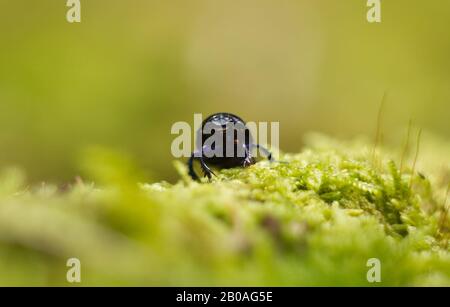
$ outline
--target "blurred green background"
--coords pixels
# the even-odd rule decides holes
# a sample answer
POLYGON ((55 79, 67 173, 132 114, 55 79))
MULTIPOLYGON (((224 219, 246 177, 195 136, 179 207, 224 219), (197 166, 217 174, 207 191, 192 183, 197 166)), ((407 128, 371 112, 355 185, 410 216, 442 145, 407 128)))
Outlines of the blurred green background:
POLYGON ((383 134, 386 142, 400 144, 409 119, 413 118, 416 125, 448 138, 450 134, 449 112, 450 108, 450 1, 407 0, 382 1, 382 24, 369 24, 366 20, 366 0, 341 1, 331 0, 311 1, 269 0, 235 1, 182 0, 178 1, 118 0, 82 0, 82 23, 70 24, 65 20, 66 0, 0 0, 0 166, 15 165, 23 167, 33 182, 45 181, 66 182, 79 173, 78 158, 81 150, 92 145, 99 145, 128 153, 156 179, 174 180, 177 176, 172 166, 170 127, 176 121, 193 121, 193 112, 209 113, 221 111, 236 113, 249 121, 280 121, 280 148, 285 151, 298 151, 302 145, 302 134, 314 130, 346 138, 362 134, 374 135, 377 113, 384 91, 388 93, 383 119, 383 134))

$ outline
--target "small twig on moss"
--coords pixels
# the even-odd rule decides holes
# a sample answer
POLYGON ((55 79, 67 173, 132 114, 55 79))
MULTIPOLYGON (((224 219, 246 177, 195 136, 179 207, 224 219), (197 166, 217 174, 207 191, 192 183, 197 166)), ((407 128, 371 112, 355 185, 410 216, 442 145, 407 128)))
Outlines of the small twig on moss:
POLYGON ((409 147, 409 143, 411 130, 412 124, 412 119, 410 119, 408 125, 406 139, 406 141, 402 152, 400 164, 400 174, 404 173, 403 172, 403 170, 404 160, 409 147))
POLYGON ((377 164, 376 161, 377 156, 376 158, 377 149, 380 144, 381 140, 381 125, 382 117, 384 106, 387 96, 387 91, 385 91, 382 98, 379 108, 377 118, 376 132, 375 137, 373 150, 372 155, 372 162, 375 166, 377 164))
POLYGON ((419 129, 417 136, 416 146, 416 150, 414 159, 411 172, 411 176, 409 184, 409 189, 411 189, 414 176, 416 165, 419 153, 421 136, 422 132, 422 129, 419 129))
MULTIPOLYGON (((443 209, 439 222, 438 232, 444 233, 445 224, 447 219, 448 210, 447 201, 450 188, 450 182, 447 186, 446 192, 443 203, 443 209)), ((444 247, 447 248, 448 243, 448 239, 444 240, 444 247)))

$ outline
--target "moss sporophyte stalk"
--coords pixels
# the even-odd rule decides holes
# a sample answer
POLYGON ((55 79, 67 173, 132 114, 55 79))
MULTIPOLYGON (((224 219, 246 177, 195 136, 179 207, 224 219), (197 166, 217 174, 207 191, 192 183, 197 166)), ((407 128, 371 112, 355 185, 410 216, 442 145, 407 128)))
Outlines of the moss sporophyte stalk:
POLYGON ((81 260, 82 285, 110 284, 143 285, 347 285, 450 285, 450 255, 448 246, 449 222, 445 200, 450 170, 448 162, 450 144, 427 135, 421 145, 420 156, 413 172, 414 154, 406 154, 400 169, 401 153, 384 148, 377 149, 377 162, 372 161, 372 144, 364 141, 343 142, 318 135, 307 137, 307 145, 297 154, 279 153, 281 163, 262 160, 248 167, 216 170, 216 176, 196 182, 191 179, 183 160, 174 162, 181 178, 175 185, 164 182, 136 184, 136 173, 127 161, 110 153, 95 151, 88 154, 83 164, 90 178, 95 178, 96 185, 79 181, 62 193, 49 184, 35 189, 24 186, 20 171, 9 171, 3 175, 0 186, 0 284, 65 284, 65 261, 73 256, 81 260), (380 270, 380 283, 369 283, 367 263, 378 263, 380 270), (10 276, 17 276, 12 282, 10 276))

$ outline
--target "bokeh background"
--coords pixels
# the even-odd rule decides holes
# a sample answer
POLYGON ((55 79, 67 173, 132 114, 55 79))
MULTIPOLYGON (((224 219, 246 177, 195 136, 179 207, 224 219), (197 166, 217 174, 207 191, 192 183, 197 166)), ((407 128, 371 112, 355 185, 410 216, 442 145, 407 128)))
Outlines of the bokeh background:
POLYGON ((395 146, 401 143, 409 118, 414 119, 415 125, 445 138, 450 137, 450 35, 450 2, 438 0, 410 0, 382 1, 382 24, 369 24, 366 20, 366 0, 339 1, 333 0, 308 1, 278 0, 211 1, 207 0, 152 1, 146 0, 82 0, 82 23, 70 25, 65 18, 67 9, 64 0, 0 0, 0 167, 16 165, 25 169, 31 182, 66 182, 79 174, 79 155, 85 148, 96 145, 127 153, 156 180, 174 181, 177 176, 172 164, 170 127, 176 121, 192 121, 194 112, 207 114, 220 111, 236 113, 250 121, 280 121, 280 148, 285 151, 298 151, 302 145, 302 137, 306 131, 319 131, 344 138, 374 134, 377 114, 383 93, 388 92, 382 120, 383 140, 395 146))

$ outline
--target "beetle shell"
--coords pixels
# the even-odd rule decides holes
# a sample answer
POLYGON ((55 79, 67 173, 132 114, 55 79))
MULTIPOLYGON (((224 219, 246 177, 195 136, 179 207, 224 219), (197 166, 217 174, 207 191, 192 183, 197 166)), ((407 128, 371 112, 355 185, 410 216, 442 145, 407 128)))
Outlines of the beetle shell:
MULTIPOLYGON (((248 155, 250 145, 252 142, 252 137, 250 131, 245 125, 244 120, 237 116, 229 113, 217 113, 210 116, 203 121, 201 127, 197 132, 197 150, 201 152, 206 162, 212 165, 218 166, 222 168, 229 168, 243 165, 245 160, 249 158, 248 155), (207 156, 211 151, 216 149, 214 143, 209 147, 206 143, 209 138, 219 131, 222 132, 222 149, 217 149, 223 154, 220 156, 207 156), (233 150, 233 156, 227 156, 227 151, 233 150)), ((247 162, 254 163, 253 159, 247 162)))
POLYGON ((191 156, 188 162, 189 175, 195 180, 200 180, 194 169, 194 160, 198 161, 204 174, 209 178, 215 173, 208 166, 213 165, 219 168, 245 167, 255 163, 255 161, 251 154, 251 148, 257 148, 262 150, 270 161, 273 161, 271 153, 266 149, 258 144, 254 144, 252 138, 250 131, 243 120, 238 116, 228 113, 217 113, 210 116, 203 121, 201 127, 197 132, 196 150, 191 156), (223 134, 216 134, 220 132, 223 134))

